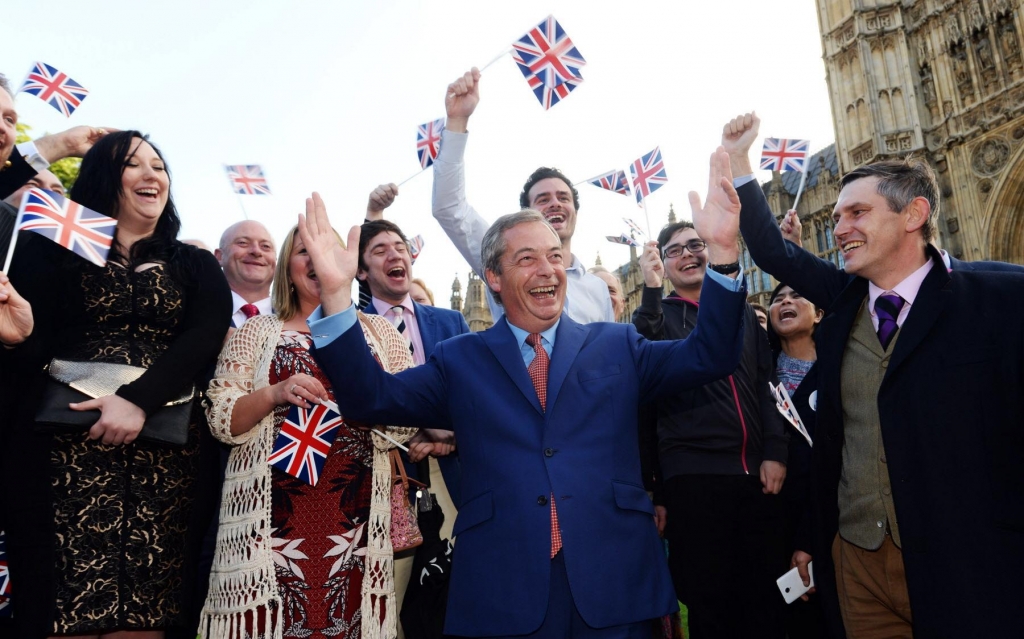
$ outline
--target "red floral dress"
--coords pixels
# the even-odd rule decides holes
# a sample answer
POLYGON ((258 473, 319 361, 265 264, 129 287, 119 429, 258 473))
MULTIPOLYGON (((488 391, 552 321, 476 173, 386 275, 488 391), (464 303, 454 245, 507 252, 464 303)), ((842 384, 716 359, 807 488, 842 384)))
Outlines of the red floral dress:
MULTIPOLYGON (((345 423, 340 427, 316 486, 312 486, 276 468, 272 468, 272 544, 278 588, 283 602, 284 637, 339 637, 356 639, 360 637, 361 591, 366 550, 366 523, 369 517, 372 480, 372 445, 367 432, 345 423)), ((300 373, 315 377, 322 383, 333 401, 334 397, 329 381, 309 352, 311 341, 310 334, 287 330, 282 332, 270 371, 270 385, 300 373)), ((275 412, 276 432, 291 406, 279 406, 275 412)))

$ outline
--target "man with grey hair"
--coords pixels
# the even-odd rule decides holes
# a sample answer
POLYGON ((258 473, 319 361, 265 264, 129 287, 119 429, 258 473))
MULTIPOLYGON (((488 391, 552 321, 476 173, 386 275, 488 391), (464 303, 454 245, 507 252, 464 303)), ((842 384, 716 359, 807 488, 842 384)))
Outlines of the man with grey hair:
POLYGON ((346 417, 367 423, 390 423, 429 428, 452 425, 458 440, 464 480, 444 633, 476 637, 525 635, 533 637, 636 638, 650 636, 647 622, 678 608, 654 520, 654 508, 642 485, 638 449, 637 408, 685 387, 699 385, 727 375, 738 364, 744 291, 738 274, 738 214, 720 215, 735 198, 725 153, 714 154, 707 204, 691 193, 694 220, 708 243, 711 261, 731 276, 709 272, 698 326, 687 340, 654 342, 642 339, 631 325, 603 322, 581 324, 564 314, 567 258, 557 233, 538 211, 526 210, 499 218, 483 235, 481 257, 487 284, 505 312, 489 330, 454 337, 439 344, 427 364, 392 375, 381 372, 356 325, 350 287, 358 268, 358 229, 351 230, 347 250, 338 245, 318 195, 309 201, 299 231, 321 283, 322 316, 310 318, 316 357, 333 384, 338 405, 346 417))

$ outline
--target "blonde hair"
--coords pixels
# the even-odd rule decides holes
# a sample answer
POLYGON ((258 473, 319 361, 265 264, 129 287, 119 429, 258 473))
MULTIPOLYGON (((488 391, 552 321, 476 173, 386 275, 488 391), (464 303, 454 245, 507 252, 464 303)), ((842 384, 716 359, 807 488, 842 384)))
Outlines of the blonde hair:
POLYGON ((412 280, 412 284, 416 284, 422 288, 426 294, 430 302, 431 307, 435 305, 434 296, 432 291, 421 278, 415 278, 412 280))
MULTIPOLYGON (((289 274, 289 263, 298 230, 297 225, 291 228, 282 243, 275 270, 271 296, 273 307, 278 317, 283 321, 288 321, 296 315, 300 309, 297 293, 289 274)), ((336 230, 334 232, 340 243, 344 246, 344 242, 336 230)))

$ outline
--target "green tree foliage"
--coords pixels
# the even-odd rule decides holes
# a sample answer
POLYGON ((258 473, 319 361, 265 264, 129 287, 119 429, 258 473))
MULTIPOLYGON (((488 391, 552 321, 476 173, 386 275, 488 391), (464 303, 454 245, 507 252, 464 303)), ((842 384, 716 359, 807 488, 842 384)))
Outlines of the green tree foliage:
MULTIPOLYGON (((63 184, 66 192, 70 192, 73 185, 78 176, 81 163, 81 158, 65 158, 50 165, 49 169, 63 184)), ((16 143, 20 143, 28 141, 32 139, 28 134, 32 127, 20 121, 17 125, 17 132, 16 143)))

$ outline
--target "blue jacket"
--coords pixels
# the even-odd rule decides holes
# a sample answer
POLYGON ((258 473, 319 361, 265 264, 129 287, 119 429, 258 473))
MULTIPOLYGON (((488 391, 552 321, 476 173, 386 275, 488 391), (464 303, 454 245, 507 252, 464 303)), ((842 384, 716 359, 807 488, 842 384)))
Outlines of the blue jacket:
MULTIPOLYGON (((437 344, 454 336, 471 332, 462 314, 453 310, 423 305, 413 302, 416 319, 425 353, 429 357, 437 344)), ((454 505, 459 507, 461 494, 461 472, 457 452, 437 459, 447 489, 454 505)), ((407 456, 403 454, 403 461, 408 475, 415 479, 419 479, 416 466, 409 461, 407 456)), ((372 303, 362 310, 367 314, 378 314, 372 303)))
POLYGON ((607 323, 580 324, 561 316, 550 364, 547 411, 542 411, 515 338, 504 317, 488 331, 459 336, 438 345, 427 364, 392 376, 382 371, 372 358, 360 331, 350 329, 314 353, 333 384, 341 411, 359 421, 429 427, 452 425, 456 431, 465 481, 462 502, 453 532, 459 537, 454 553, 445 633, 468 636, 522 635, 538 629, 547 613, 551 559, 550 495, 556 496, 566 569, 575 604, 586 624, 599 628, 657 618, 677 608, 661 542, 653 522, 654 507, 642 486, 637 437, 637 409, 640 402, 654 402, 686 386, 699 386, 727 375, 737 366, 742 342, 742 310, 746 292, 731 292, 710 280, 704 286, 702 313, 697 327, 687 340, 654 342, 643 339, 631 325, 607 323))

